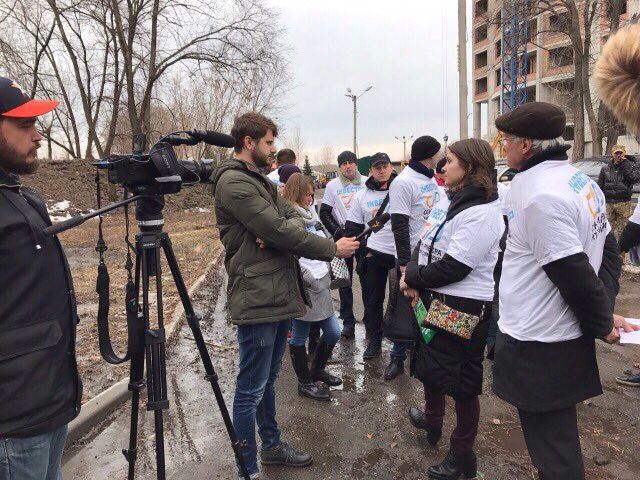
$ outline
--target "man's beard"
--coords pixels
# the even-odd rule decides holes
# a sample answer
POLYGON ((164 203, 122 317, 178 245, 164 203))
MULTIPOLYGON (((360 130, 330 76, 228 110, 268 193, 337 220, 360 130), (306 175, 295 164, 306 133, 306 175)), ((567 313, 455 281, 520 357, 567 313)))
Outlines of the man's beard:
POLYGON ((25 155, 21 155, 16 152, 14 148, 7 143, 4 137, 0 136, 0 168, 9 173, 19 175, 32 174, 36 172, 38 168, 38 163, 37 158, 32 162, 27 162, 27 157, 31 155, 35 156, 38 145, 25 155))
POLYGON ((271 165, 271 155, 264 155, 256 146, 251 152, 251 158, 254 164, 258 168, 265 168, 271 165))

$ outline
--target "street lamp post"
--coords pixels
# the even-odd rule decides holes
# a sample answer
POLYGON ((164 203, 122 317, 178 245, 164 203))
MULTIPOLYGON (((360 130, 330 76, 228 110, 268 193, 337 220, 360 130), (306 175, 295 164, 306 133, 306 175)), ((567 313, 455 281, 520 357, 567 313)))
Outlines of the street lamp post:
POLYGON ((413 137, 413 136, 406 137, 404 134, 402 137, 395 136, 395 138, 403 143, 403 156, 401 162, 401 167, 404 167, 404 163, 406 158, 406 146, 407 142, 414 138, 413 137))
POLYGON ((361 94, 357 95, 352 92, 351 88, 347 88, 347 93, 344 95, 351 99, 353 103, 353 144, 354 154, 358 155, 357 150, 357 100, 363 95, 367 92, 373 88, 370 86, 365 90, 361 94))

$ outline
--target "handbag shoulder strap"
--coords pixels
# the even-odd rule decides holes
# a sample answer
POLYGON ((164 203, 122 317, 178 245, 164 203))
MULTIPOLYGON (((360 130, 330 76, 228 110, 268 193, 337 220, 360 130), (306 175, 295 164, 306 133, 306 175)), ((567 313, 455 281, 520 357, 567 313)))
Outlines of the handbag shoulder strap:
POLYGON ((428 264, 431 264, 432 255, 435 242, 440 232, 444 226, 447 220, 446 217, 445 219, 442 223, 437 229, 430 246, 428 256, 428 264))

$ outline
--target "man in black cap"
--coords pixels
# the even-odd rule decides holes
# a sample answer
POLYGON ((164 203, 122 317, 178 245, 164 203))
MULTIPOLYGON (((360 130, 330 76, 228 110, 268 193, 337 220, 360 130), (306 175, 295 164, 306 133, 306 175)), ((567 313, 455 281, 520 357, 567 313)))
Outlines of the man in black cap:
MULTIPOLYGON (((411 148, 411 158, 409 164, 397 177, 390 189, 390 209, 392 228, 395 243, 396 257, 397 264, 403 274, 411 257, 411 253, 418 243, 432 208, 444 194, 444 190, 438 185, 434 177, 434 169, 441 146, 437 140, 430 136, 421 136, 414 141, 411 148)), ((390 363, 385 371, 384 378, 388 380, 392 380, 404 371, 404 361, 406 357, 406 344, 395 342, 390 363)))
MULTIPOLYGON (((359 252, 359 274, 366 279, 367 291, 364 320, 367 333, 368 344, 363 354, 363 359, 368 360, 381 354, 383 309, 386 292, 387 279, 389 270, 396 267, 395 256, 395 247, 390 223, 386 223, 382 229, 372 234, 361 248, 359 252)), ((393 170, 389 156, 385 153, 377 153, 369 158, 369 177, 366 182, 366 188, 358 192, 354 197, 348 219, 345 227, 348 236, 355 236, 362 232, 367 224, 372 220, 388 211, 390 203, 389 190, 397 174, 393 170)), ((391 363, 397 354, 398 348, 395 343, 391 356, 391 363)))
POLYGON ((43 229, 51 224, 44 201, 35 191, 21 184, 19 176, 35 173, 38 165, 36 153, 42 138, 36 129, 36 117, 50 111, 59 103, 55 100, 31 100, 16 82, 0 76, 0 284, 3 290, 0 296, 0 418, 0 478, 28 480, 61 479, 60 464, 68 424, 80 411, 82 391, 75 358, 76 325, 78 320, 72 280, 65 256, 58 238, 44 235, 43 229))
MULTIPOLYGON (((319 213, 320 219, 330 233, 334 235, 345 225, 352 205, 352 201, 356 193, 364 188, 367 177, 361 175, 357 167, 357 157, 353 152, 344 151, 337 156, 339 176, 327 183, 319 213)), ((352 287, 339 288, 340 306, 340 317, 343 321, 342 337, 348 339, 354 338, 355 332, 355 319, 353 311, 353 294, 352 287)), ((366 304, 366 280, 364 276, 359 276, 361 285, 363 305, 366 304)), ((346 261, 351 277, 353 273, 353 258, 348 258, 346 261)))
POLYGON ((632 328, 622 318, 612 315, 621 267, 619 249, 607 220, 604 195, 596 183, 569 163, 562 135, 565 127, 565 114, 558 106, 532 101, 496 118, 496 126, 503 134, 503 142, 509 167, 519 170, 512 182, 506 201, 509 233, 503 263, 499 295, 500 307, 499 331, 496 339, 493 389, 499 397, 517 407, 530 456, 542 480, 584 480, 584 470, 577 424, 576 404, 602 393, 595 350, 596 337, 613 344, 619 340, 617 327, 632 328))

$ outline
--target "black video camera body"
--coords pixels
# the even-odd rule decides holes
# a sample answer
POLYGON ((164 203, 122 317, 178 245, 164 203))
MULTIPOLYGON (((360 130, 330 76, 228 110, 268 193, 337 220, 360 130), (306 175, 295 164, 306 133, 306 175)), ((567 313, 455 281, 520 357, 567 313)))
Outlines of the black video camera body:
POLYGON ((108 170, 108 181, 113 184, 121 185, 133 193, 140 195, 159 195, 176 193, 180 191, 183 183, 189 185, 199 182, 207 182, 213 171, 210 160, 200 161, 178 160, 174 149, 170 144, 162 141, 152 146, 148 154, 135 153, 124 155, 114 155, 95 163, 97 167, 108 170))

